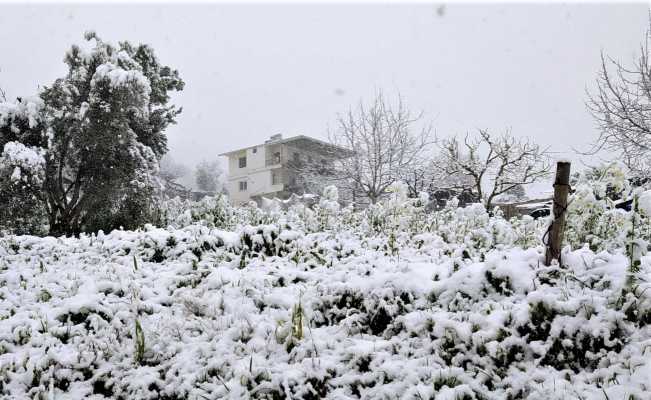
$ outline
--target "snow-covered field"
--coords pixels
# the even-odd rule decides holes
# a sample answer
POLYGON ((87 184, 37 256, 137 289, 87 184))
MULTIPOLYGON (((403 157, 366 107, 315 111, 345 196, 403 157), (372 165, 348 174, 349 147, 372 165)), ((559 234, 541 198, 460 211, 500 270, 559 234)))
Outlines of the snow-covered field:
POLYGON ((356 215, 323 204, 320 212, 302 210, 274 217, 250 216, 261 224, 225 224, 225 230, 194 223, 181 228, 152 228, 70 238, 11 236, 0 238, 0 397, 10 399, 320 399, 651 399, 651 303, 650 299, 651 256, 643 256, 639 272, 632 282, 628 279, 628 259, 623 251, 595 252, 587 248, 564 253, 564 266, 542 266, 542 246, 535 244, 545 221, 524 220, 518 225, 486 214, 481 207, 451 210, 425 217, 415 206, 405 211, 390 205, 375 214, 356 215))

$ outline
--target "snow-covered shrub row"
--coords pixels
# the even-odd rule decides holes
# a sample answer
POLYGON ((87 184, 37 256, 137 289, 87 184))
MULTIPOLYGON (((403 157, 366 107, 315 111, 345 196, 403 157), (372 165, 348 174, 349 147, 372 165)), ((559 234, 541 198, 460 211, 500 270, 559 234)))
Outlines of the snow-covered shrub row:
POLYGON ((625 247, 596 252, 588 247, 564 252, 562 266, 543 267, 540 240, 546 221, 525 218, 509 222, 476 206, 459 209, 452 204, 438 213, 426 214, 423 209, 426 198, 407 200, 398 186, 389 200, 361 212, 339 207, 332 189, 312 209, 297 205, 288 211, 262 210, 254 206, 233 208, 219 198, 169 209, 170 226, 67 238, 12 236, 0 237, 0 396, 15 399, 244 399, 616 399, 645 399, 651 390, 651 255, 641 255, 634 271, 625 247))
POLYGON ((274 225, 279 229, 305 233, 349 231, 379 247, 383 247, 388 253, 397 253, 400 246, 410 245, 419 246, 425 242, 439 240, 454 246, 454 250, 468 258, 475 257, 480 258, 490 249, 516 245, 525 247, 539 244, 548 222, 543 219, 536 220, 527 217, 506 221, 498 210, 494 216, 490 216, 481 204, 476 204, 459 209, 454 198, 445 209, 435 212, 426 212, 428 200, 425 194, 415 199, 406 198, 406 187, 398 183, 394 188, 391 196, 387 200, 360 210, 354 210, 352 206, 340 207, 336 187, 328 187, 317 203, 312 208, 299 202, 286 210, 271 206, 260 208, 253 202, 243 207, 232 207, 225 196, 207 197, 198 202, 176 199, 166 200, 161 206, 161 225, 177 229, 193 224, 225 230, 242 230, 249 226, 274 225))
MULTIPOLYGON (((284 210, 271 201, 259 208, 254 202, 242 207, 232 207, 225 196, 207 197, 197 202, 175 199, 164 201, 161 205, 160 225, 179 228, 195 223, 222 229, 234 230, 248 225, 275 224, 307 233, 346 230, 372 237, 378 236, 388 241, 388 246, 399 246, 398 240, 421 241, 423 236, 432 233, 444 241, 465 247, 460 251, 469 256, 483 257, 486 251, 506 246, 516 245, 525 248, 540 245, 549 224, 549 218, 534 219, 528 216, 506 220, 497 208, 491 216, 479 203, 460 209, 454 197, 442 211, 427 212, 428 199, 426 193, 415 199, 407 198, 407 189, 400 183, 391 188, 391 195, 385 200, 361 210, 339 206, 336 187, 328 187, 315 206, 308 206, 299 202, 284 210)), ((651 241, 651 191, 640 188, 632 188, 621 168, 615 164, 579 175, 568 202, 565 244, 575 250, 587 246, 597 252, 604 250, 612 252, 622 251, 630 244, 632 235, 646 242, 651 241), (618 208, 614 196, 619 201, 636 198, 639 206, 633 212, 618 208), (636 228, 633 220, 640 220, 636 228)))

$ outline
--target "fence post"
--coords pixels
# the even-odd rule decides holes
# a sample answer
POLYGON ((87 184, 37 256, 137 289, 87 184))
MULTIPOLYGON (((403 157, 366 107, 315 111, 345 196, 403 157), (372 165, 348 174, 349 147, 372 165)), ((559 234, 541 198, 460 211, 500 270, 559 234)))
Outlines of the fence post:
POLYGON ((560 262, 561 249, 565 225, 567 201, 570 187, 569 182, 571 164, 567 161, 558 161, 556 169, 556 174, 554 184, 554 192, 552 213, 553 219, 549 228, 546 246, 545 265, 549 266, 554 258, 560 262))

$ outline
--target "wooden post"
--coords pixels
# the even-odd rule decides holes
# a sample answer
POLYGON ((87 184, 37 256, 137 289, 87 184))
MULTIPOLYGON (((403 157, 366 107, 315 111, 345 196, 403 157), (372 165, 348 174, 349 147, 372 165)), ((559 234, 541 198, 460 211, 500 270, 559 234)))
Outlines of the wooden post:
POLYGON ((567 201, 570 187, 569 182, 571 163, 566 161, 560 161, 557 163, 556 174, 554 184, 554 192, 552 213, 553 217, 548 233, 545 258, 545 265, 549 266, 554 258, 560 262, 561 249, 565 225, 567 201))

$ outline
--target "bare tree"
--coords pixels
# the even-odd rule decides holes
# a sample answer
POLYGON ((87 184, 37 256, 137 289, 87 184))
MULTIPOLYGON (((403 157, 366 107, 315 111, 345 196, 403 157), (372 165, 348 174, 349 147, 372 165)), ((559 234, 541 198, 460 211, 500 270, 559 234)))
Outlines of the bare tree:
POLYGON ((419 162, 411 168, 403 170, 400 175, 401 179, 407 186, 409 194, 409 197, 417 197, 419 193, 424 192, 430 193, 435 188, 438 178, 435 170, 432 164, 434 160, 430 160, 425 162, 419 162))
POLYGON ((434 165, 443 174, 453 177, 465 176, 467 178, 452 180, 451 188, 458 189, 471 188, 484 203, 487 209, 491 209, 494 199, 501 194, 514 190, 519 186, 533 183, 548 176, 551 169, 547 150, 527 140, 517 139, 508 131, 501 136, 495 137, 485 130, 479 130, 478 135, 472 137, 467 134, 461 143, 457 137, 448 138, 437 141, 441 151, 441 162, 434 165))
POLYGON ((373 203, 377 202, 386 191, 388 187, 400 179, 403 171, 412 170, 423 161, 423 155, 428 145, 432 143, 431 127, 427 126, 417 130, 414 126, 422 120, 422 113, 415 115, 408 110, 400 97, 395 107, 388 103, 381 92, 378 92, 370 105, 366 106, 361 101, 357 109, 351 109, 344 115, 339 115, 337 132, 330 135, 331 143, 349 149, 351 153, 350 157, 342 158, 336 163, 337 175, 341 182, 345 182, 355 198, 361 195, 373 203))
POLYGON ((651 66, 649 50, 649 41, 651 37, 651 27, 646 33, 645 41, 640 45, 640 56, 630 68, 611 58, 601 53, 601 68, 596 80, 597 89, 594 93, 588 92, 587 106, 596 121, 601 132, 592 153, 602 150, 612 151, 618 153, 623 161, 634 171, 642 172, 646 168, 651 167, 648 160, 651 156, 651 66))

